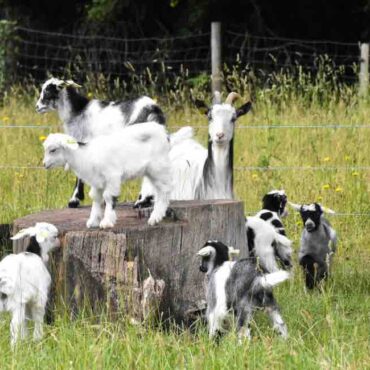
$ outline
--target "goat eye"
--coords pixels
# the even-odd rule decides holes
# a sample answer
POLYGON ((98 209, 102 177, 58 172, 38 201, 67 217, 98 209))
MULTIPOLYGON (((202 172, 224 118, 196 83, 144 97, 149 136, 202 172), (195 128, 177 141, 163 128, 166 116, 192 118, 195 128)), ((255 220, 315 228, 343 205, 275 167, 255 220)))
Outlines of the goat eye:
POLYGON ((49 153, 55 153, 57 149, 53 149, 49 151, 51 152, 49 153))

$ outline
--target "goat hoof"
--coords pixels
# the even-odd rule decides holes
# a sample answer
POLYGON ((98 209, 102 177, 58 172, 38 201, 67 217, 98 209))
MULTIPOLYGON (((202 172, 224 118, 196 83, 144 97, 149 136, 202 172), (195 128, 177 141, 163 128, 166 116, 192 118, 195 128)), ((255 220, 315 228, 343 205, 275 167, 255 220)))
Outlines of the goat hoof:
POLYGON ((155 225, 161 221, 163 217, 151 216, 148 221, 148 223, 150 226, 154 226, 155 225))
POLYGON ((94 228, 99 226, 99 220, 93 220, 89 219, 86 223, 87 228, 94 228))
POLYGON ((68 207, 71 208, 78 208, 80 204, 80 202, 77 198, 77 200, 70 200, 68 204, 68 207))
POLYGON ((100 223, 99 227, 102 229, 112 228, 114 227, 114 223, 113 222, 109 220, 103 219, 100 223))

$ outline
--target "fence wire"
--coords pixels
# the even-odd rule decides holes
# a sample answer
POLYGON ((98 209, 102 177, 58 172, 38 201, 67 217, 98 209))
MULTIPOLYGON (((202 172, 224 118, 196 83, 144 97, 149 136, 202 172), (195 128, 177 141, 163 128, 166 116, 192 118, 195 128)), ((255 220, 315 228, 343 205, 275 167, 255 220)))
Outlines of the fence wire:
MULTIPOLYGON (((202 73, 210 74, 210 33, 199 33, 186 36, 139 38, 123 38, 116 35, 110 36, 75 34, 42 31, 23 27, 17 27, 16 49, 17 59, 16 71, 18 76, 30 75, 37 81, 42 81, 48 73, 64 76, 67 70, 79 79, 89 73, 125 78, 131 73, 139 74, 148 68, 153 72, 159 72, 174 77, 185 69, 190 77, 202 73)), ((245 31, 245 27, 241 25, 225 26, 222 52, 224 62, 230 66, 240 63, 243 67, 248 66, 266 73, 280 69, 302 68, 313 73, 318 73, 320 69, 329 67, 333 70, 340 70, 342 79, 347 82, 355 82, 359 58, 359 45, 355 43, 347 43, 322 40, 304 40, 275 37, 266 37, 256 36, 245 31)))

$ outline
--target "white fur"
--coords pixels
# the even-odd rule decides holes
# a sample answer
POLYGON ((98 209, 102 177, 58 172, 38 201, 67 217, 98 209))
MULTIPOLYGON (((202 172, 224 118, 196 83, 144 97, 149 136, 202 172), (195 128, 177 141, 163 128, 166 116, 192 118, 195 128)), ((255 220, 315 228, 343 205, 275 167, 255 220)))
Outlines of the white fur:
POLYGON ((113 197, 119 196, 122 183, 130 179, 147 176, 155 192, 155 202, 153 211, 148 221, 151 226, 160 222, 165 215, 169 202, 169 196, 172 184, 170 166, 168 155, 169 145, 166 132, 164 127, 154 122, 130 126, 113 135, 105 135, 94 138, 86 145, 74 148, 72 143, 74 139, 65 134, 51 134, 44 143, 45 154, 44 161, 45 168, 63 167, 67 164, 72 171, 85 182, 91 186, 90 195, 93 201, 90 217, 87 223, 87 227, 94 227, 109 228, 115 226, 116 216, 113 206, 113 197), (102 205, 104 200, 106 204, 103 216, 102 205))
POLYGON ((255 251, 255 256, 258 258, 259 262, 264 269, 269 272, 274 272, 279 270, 275 257, 275 253, 272 245, 274 241, 281 244, 285 247, 291 249, 292 242, 284 236, 279 234, 275 229, 275 228, 265 221, 255 216, 247 217, 246 222, 246 227, 252 228, 255 234, 255 243, 254 247, 255 251))
MULTIPOLYGON (((233 120, 236 116, 236 110, 231 104, 214 104, 210 110, 209 135, 211 144, 208 150, 192 138, 192 132, 187 128, 185 132, 183 128, 170 136, 171 145, 170 158, 174 183, 170 198, 174 200, 211 199, 233 199, 233 193, 231 178, 232 174, 228 164, 229 156, 229 151, 234 132, 234 122, 233 120), (205 166, 207 159, 212 160, 210 165, 205 172, 205 166)), ((148 183, 143 183, 140 200, 135 203, 140 205, 140 201, 154 194, 153 193, 148 183)))
POLYGON ((48 258, 47 255, 50 251, 60 245, 57 235, 58 232, 54 225, 43 223, 38 223, 35 227, 22 230, 15 236, 11 239, 16 240, 26 237, 35 236, 41 250, 42 258, 35 254, 28 252, 7 255, 0 263, 0 311, 4 311, 11 312, 12 318, 10 326, 11 338, 11 343, 13 347, 19 339, 24 339, 27 335, 26 315, 34 321, 34 331, 33 336, 36 341, 43 336, 43 321, 51 279, 50 275, 45 265, 48 258))

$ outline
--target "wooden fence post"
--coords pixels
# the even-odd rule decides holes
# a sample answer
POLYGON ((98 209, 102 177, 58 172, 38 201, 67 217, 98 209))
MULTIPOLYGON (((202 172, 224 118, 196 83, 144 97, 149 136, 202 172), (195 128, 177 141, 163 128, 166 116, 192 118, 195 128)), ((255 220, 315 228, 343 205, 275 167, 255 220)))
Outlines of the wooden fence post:
POLYGON ((360 48, 361 52, 360 59, 360 66, 359 81, 360 87, 359 85, 359 90, 360 96, 366 97, 368 93, 369 79, 369 43, 361 43, 360 48))
POLYGON ((211 46, 212 80, 212 96, 215 91, 221 91, 221 22, 211 22, 211 46))

